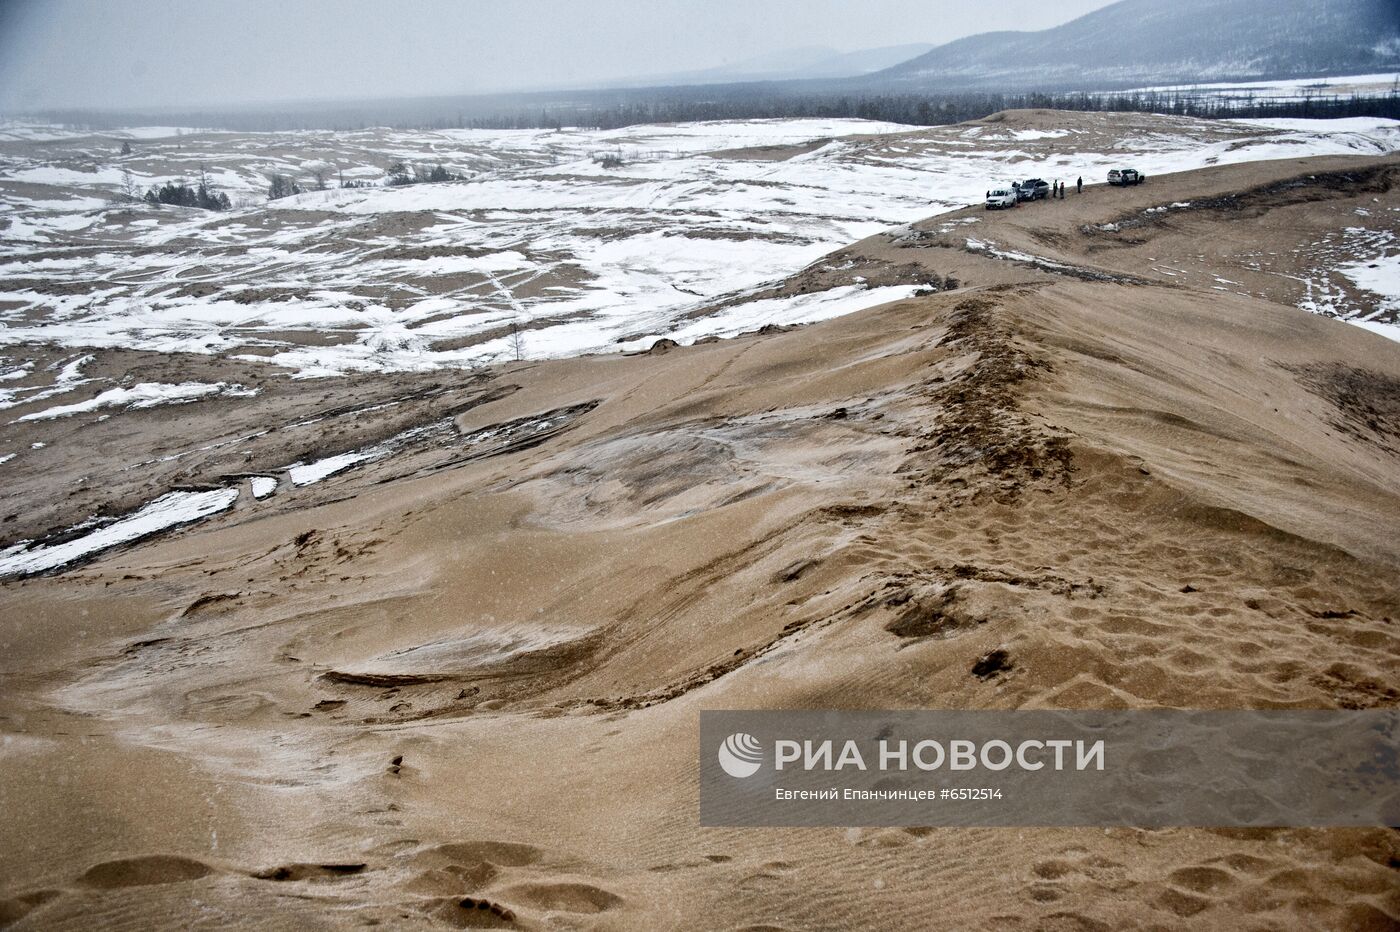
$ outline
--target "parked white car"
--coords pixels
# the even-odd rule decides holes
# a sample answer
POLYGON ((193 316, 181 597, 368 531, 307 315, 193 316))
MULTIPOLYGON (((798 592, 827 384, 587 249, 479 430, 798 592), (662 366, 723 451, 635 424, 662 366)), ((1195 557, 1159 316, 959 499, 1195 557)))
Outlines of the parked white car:
POLYGON ((1014 189, 1006 187, 992 189, 988 192, 985 203, 985 208, 989 210, 996 209, 1013 208, 1017 205, 1018 197, 1014 189))

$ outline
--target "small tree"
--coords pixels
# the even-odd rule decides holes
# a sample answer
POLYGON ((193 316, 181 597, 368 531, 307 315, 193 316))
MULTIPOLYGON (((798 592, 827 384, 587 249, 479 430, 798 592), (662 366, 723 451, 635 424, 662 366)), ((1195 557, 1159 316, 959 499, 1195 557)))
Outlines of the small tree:
POLYGON ((139 199, 138 189, 130 168, 122 168, 122 178, 121 189, 123 198, 128 201, 135 201, 139 199))
POLYGON ((129 141, 123 141, 120 151, 121 156, 128 156, 132 154, 132 148, 129 141))
POLYGON ((518 362, 525 358, 525 343, 524 332, 517 321, 511 323, 509 340, 510 348, 513 359, 518 362))
POLYGON ((273 200, 303 193, 302 189, 295 180, 281 174, 273 174, 268 177, 269 181, 268 194, 269 199, 273 200))
POLYGON ((315 190, 327 190, 327 180, 330 175, 331 167, 327 162, 318 160, 303 164, 302 168, 311 176, 311 188, 315 190))
POLYGON ((406 163, 400 160, 393 163, 387 168, 387 183, 392 186, 398 186, 407 185, 413 183, 413 178, 406 163))
POLYGON ((202 162, 199 166, 198 184, 196 190, 195 205, 203 209, 211 209, 216 210, 221 209, 218 197, 213 190, 209 181, 205 165, 202 162))

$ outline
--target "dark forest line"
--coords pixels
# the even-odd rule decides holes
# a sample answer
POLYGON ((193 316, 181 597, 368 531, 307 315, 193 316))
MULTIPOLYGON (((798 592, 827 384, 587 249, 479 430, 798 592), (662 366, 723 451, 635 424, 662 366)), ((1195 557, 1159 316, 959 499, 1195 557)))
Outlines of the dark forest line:
POLYGON ((921 126, 943 125, 982 118, 1009 108, 1110 112, 1150 112, 1202 118, 1333 118, 1362 116, 1400 119, 1400 88, 1379 96, 1315 96, 1290 100, 1180 92, 1144 93, 1105 92, 1023 93, 967 92, 940 94, 916 93, 793 93, 746 85, 717 88, 656 89, 652 94, 583 95, 576 98, 528 101, 521 95, 477 99, 455 106, 451 99, 329 105, 320 110, 309 107, 297 110, 116 112, 62 111, 35 113, 30 117, 85 130, 110 130, 125 126, 159 124, 239 131, 358 130, 384 126, 397 129, 475 128, 480 129, 615 129, 637 124, 751 119, 858 118, 921 126))

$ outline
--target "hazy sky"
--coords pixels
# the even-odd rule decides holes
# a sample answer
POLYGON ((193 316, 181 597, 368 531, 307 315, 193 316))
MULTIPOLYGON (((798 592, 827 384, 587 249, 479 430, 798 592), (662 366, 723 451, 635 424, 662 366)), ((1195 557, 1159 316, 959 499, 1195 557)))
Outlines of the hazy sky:
POLYGON ((0 0, 0 110, 69 106, 126 107, 299 99, 457 94, 568 85, 718 66, 792 48, 826 46, 843 51, 920 42, 937 43, 988 30, 1046 28, 1108 4, 1107 0, 587 0, 0 0))

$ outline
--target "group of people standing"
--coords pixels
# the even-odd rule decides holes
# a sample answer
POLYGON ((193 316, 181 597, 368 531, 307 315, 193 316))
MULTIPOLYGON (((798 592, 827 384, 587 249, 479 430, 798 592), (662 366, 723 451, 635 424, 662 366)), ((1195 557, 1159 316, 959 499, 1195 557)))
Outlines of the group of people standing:
MULTIPOLYGON (((1051 198, 1065 199, 1065 183, 1057 180, 1052 184, 1051 198)), ((1082 194, 1083 186, 1083 180, 1081 175, 1077 180, 1076 185, 1076 194, 1082 194)))

